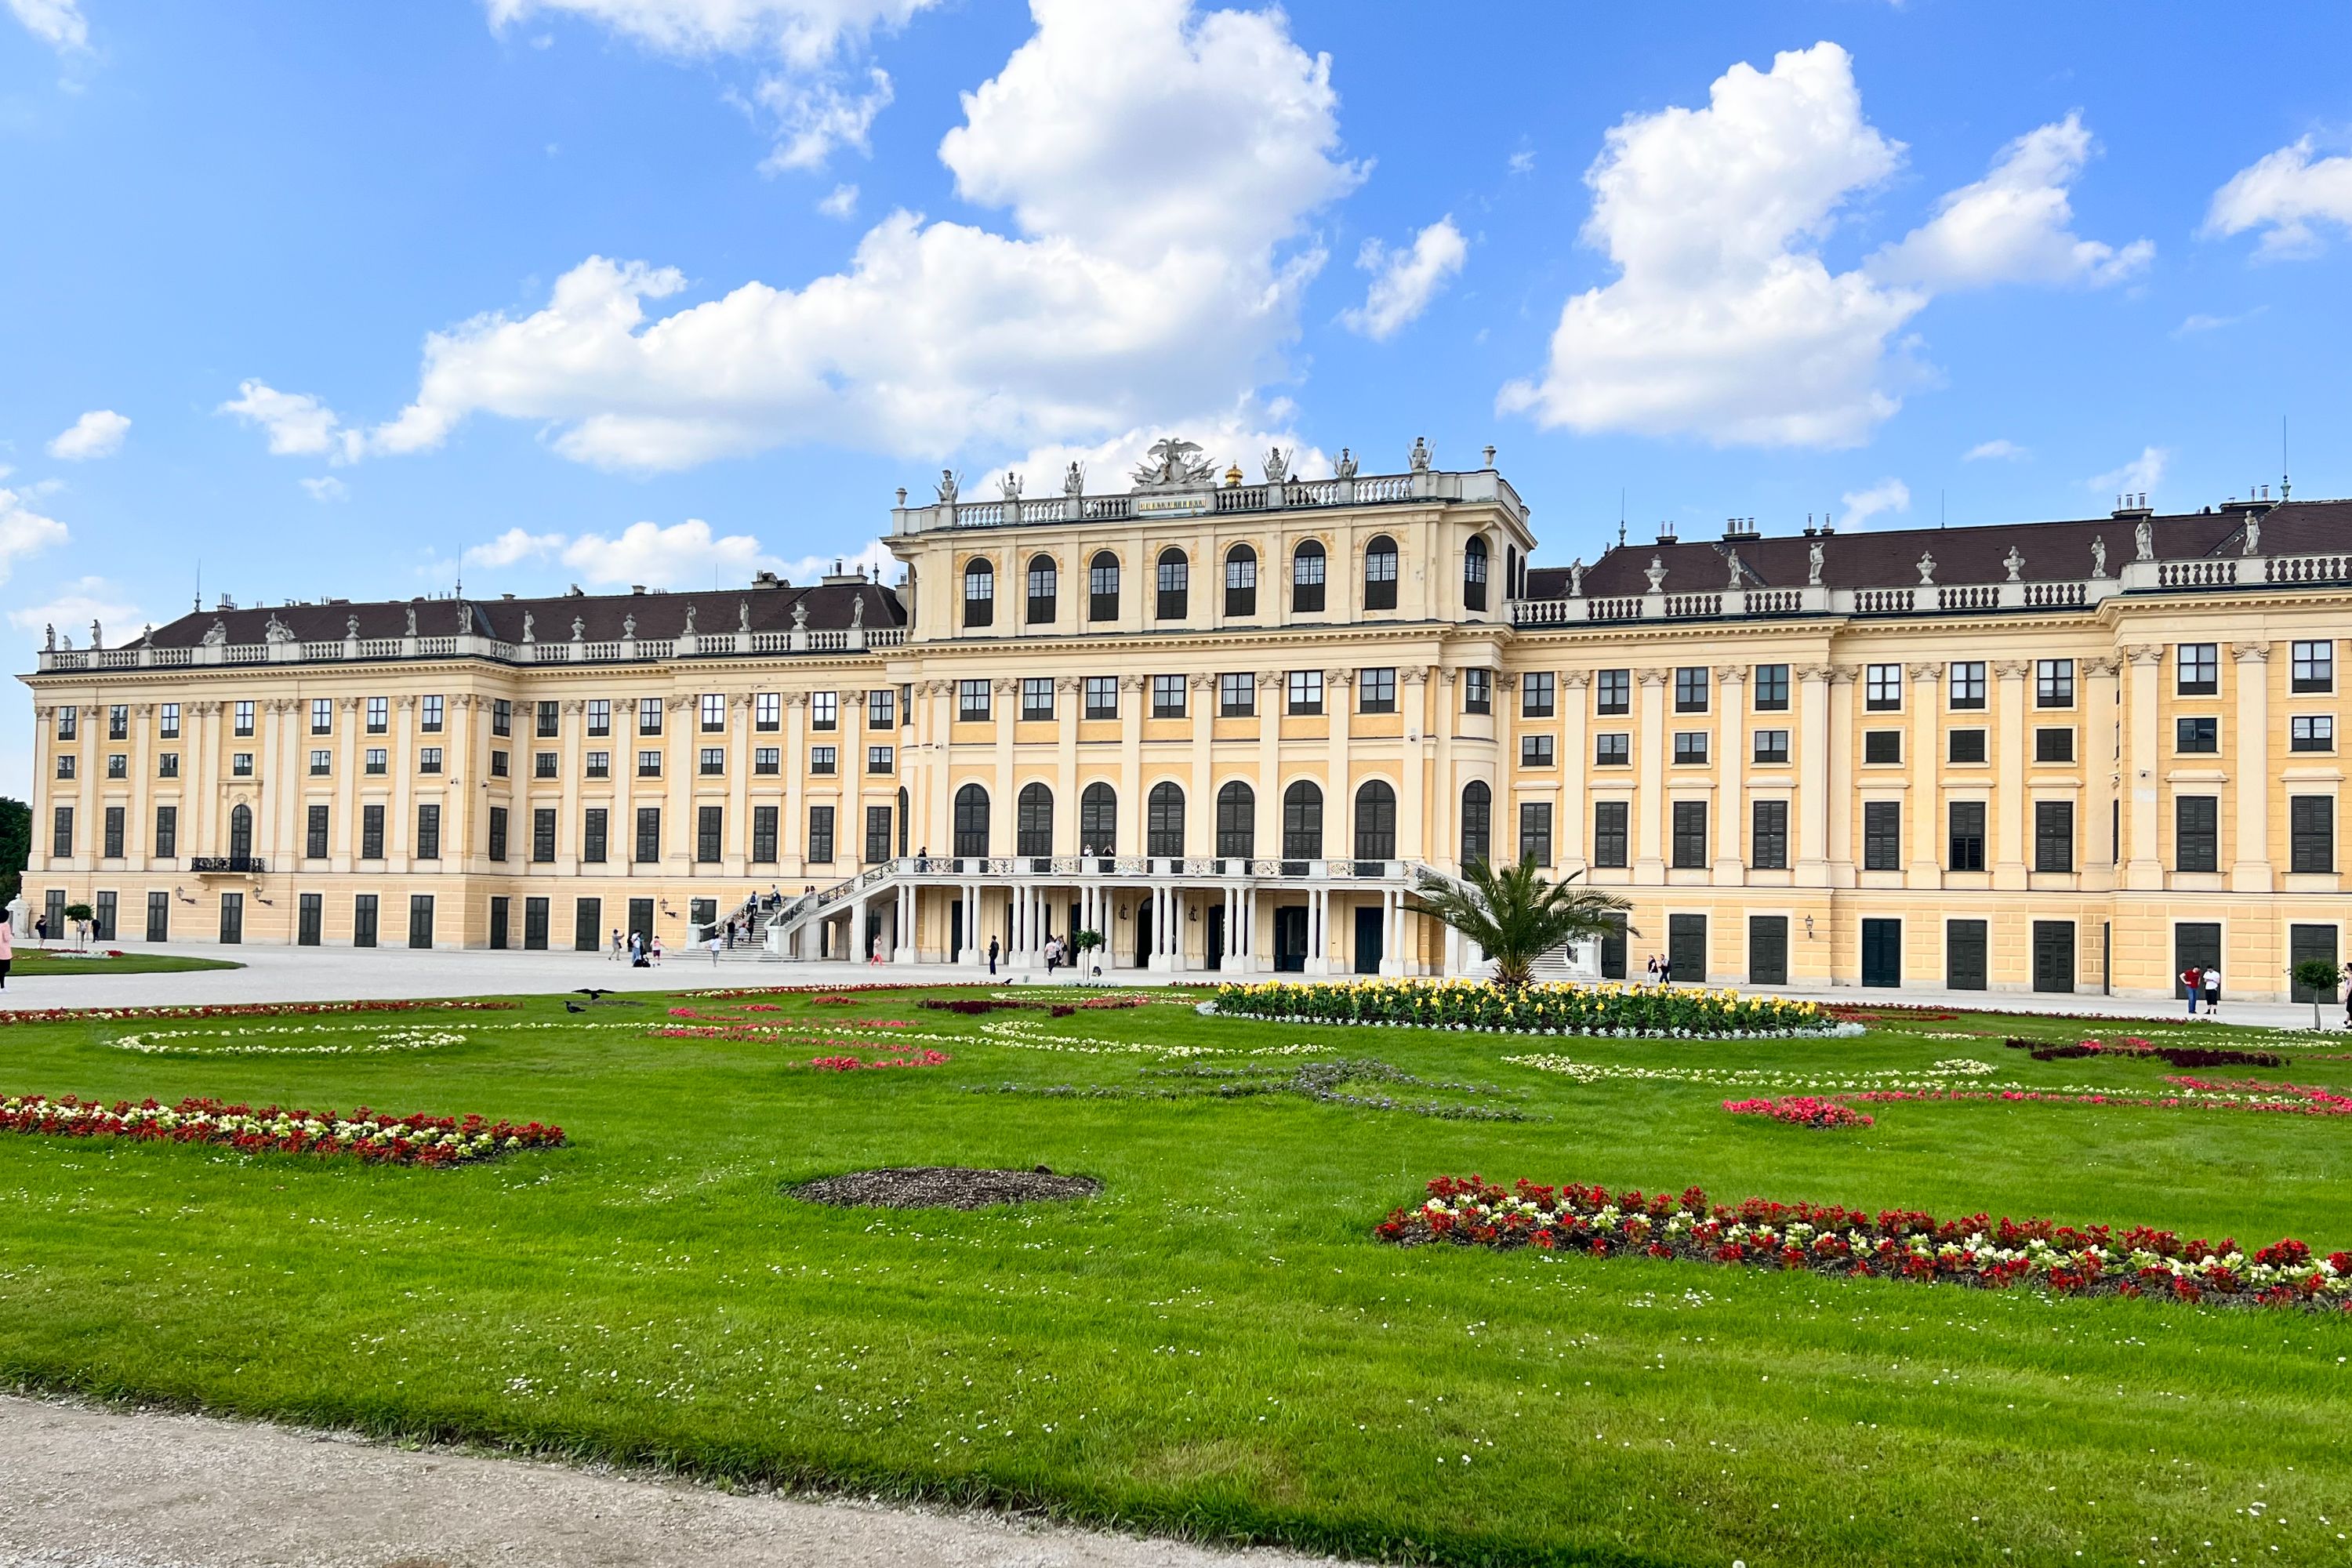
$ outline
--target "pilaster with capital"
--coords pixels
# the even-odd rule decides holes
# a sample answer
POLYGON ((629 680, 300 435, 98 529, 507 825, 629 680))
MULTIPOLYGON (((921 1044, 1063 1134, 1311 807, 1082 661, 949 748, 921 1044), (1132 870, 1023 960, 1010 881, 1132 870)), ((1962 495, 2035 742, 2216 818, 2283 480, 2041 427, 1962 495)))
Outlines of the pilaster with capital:
POLYGON ((2026 858, 2025 827, 2027 806, 2025 763, 2028 744, 2025 736, 2032 660, 1994 660, 1999 747, 1996 798, 1997 840, 1993 868, 1993 887, 2002 889, 2022 889, 2030 885, 2026 858))
POLYGON ((2230 788, 2235 798, 2235 854, 2229 879, 2232 891, 2268 893, 2274 886, 2269 815, 2272 739, 2269 729, 2270 696, 2270 644, 2263 641, 2238 641, 2231 644, 2237 701, 2235 742, 2224 737, 2224 754, 2230 761, 2230 788))
POLYGON ((2132 890, 2157 890, 2166 884, 2160 855, 2158 827, 2160 791, 2159 679, 2165 650, 2161 645, 2127 645, 2122 650, 2127 671, 2119 718, 2126 739, 2121 784, 2126 803, 2123 886, 2132 890))
POLYGON ((1944 872, 1939 843, 1941 810, 1939 785, 1941 762, 1938 747, 1941 689, 1947 666, 1941 661, 1912 662, 1906 668, 1910 688, 1906 698, 1909 723, 1906 744, 1909 786, 1906 806, 1909 846, 1906 886, 1920 889, 1939 889, 1944 872))
POLYGON ((1714 666, 1717 721, 1715 742, 1717 784, 1711 879, 1717 886, 1739 886, 1745 882, 1745 768, 1748 758, 1745 741, 1747 665, 1714 666))
POLYGON ((1638 884, 1659 885, 1664 881, 1664 702, 1668 672, 1663 668, 1645 668, 1636 670, 1638 717, 1634 743, 1639 784, 1637 845, 1633 879, 1638 884))

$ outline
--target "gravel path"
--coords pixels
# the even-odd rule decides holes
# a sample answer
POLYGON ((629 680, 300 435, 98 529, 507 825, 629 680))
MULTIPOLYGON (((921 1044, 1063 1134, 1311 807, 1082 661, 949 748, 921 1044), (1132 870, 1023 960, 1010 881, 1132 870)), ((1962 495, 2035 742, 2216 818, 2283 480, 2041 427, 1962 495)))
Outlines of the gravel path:
POLYGON ((1010 1521, 995 1516, 729 1494, 698 1486, 526 1460, 389 1447, 348 1436, 179 1415, 135 1413, 0 1396, 0 1563, 9 1568, 221 1568, 300 1563, 307 1568, 456 1568, 509 1563, 542 1568, 611 1568, 692 1563, 698 1568, 1297 1568, 1310 1559, 1265 1551, 1236 1552, 1010 1521))

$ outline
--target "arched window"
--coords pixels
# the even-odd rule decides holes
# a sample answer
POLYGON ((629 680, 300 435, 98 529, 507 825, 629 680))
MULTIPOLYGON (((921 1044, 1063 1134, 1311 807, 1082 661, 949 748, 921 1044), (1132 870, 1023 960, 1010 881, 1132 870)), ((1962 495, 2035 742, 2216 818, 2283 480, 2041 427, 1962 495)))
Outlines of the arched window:
POLYGON ((1117 802, 1115 790, 1107 783, 1097 782, 1087 786, 1081 795, 1079 806, 1079 837, 1082 850, 1097 856, 1108 856, 1116 853, 1117 820, 1117 802))
POLYGON ((1324 611, 1327 565, 1326 551, 1318 542, 1308 540, 1298 546, 1293 558, 1293 611, 1299 613, 1316 614, 1324 611))
POLYGON ((903 786, 897 791, 898 825, 897 853, 900 858, 909 855, 909 792, 903 786))
POLYGON ((983 627, 992 625, 994 592, 994 576, 992 563, 984 560, 974 560, 968 564, 964 575, 964 623, 967 627, 983 627))
POLYGON ((1050 790, 1042 783, 1032 782, 1021 790, 1016 800, 1016 855, 1023 857, 1048 858, 1052 853, 1054 802, 1050 790))
POLYGON ((1227 617, 1253 617, 1256 612, 1257 559, 1253 549, 1246 544, 1237 544, 1228 551, 1224 565, 1224 613, 1227 617))
POLYGON ((233 807, 230 815, 229 850, 232 857, 247 858, 251 856, 253 844, 253 816, 250 808, 245 805, 239 804, 233 807))
POLYGON ((1464 565, 1464 602, 1465 609, 1482 611, 1487 607, 1488 551, 1483 539, 1473 537, 1465 548, 1464 565))
POLYGON ((1368 610, 1394 609, 1398 601, 1399 553, 1395 542, 1389 536, 1378 535, 1368 545, 1364 563, 1363 607, 1368 610))
POLYGON ((1181 788, 1171 782, 1162 782, 1152 788, 1147 798, 1147 856, 1155 858, 1173 858, 1181 857, 1184 851, 1185 800, 1181 788))
POLYGON ((1181 621, 1187 615, 1189 582, 1189 565, 1187 558, 1181 550, 1171 547, 1161 552, 1157 563, 1156 619, 1181 621))
POLYGON ((1484 781, 1473 781, 1465 787, 1462 795, 1460 858, 1464 867, 1489 861, 1491 850, 1491 790, 1484 781))
POLYGON ((1237 780, 1227 783, 1219 792, 1216 804, 1216 853, 1219 858, 1246 859, 1255 857, 1255 795, 1248 784, 1237 780))
POLYGON ((986 790, 977 784, 967 784, 958 790, 953 802, 953 854, 959 858, 986 858, 990 852, 990 803, 986 790))
POLYGON ((1355 858, 1360 861, 1382 861, 1394 859, 1396 845, 1396 796, 1391 784, 1376 778, 1360 786, 1355 804, 1355 858))
POLYGON ((1313 860, 1322 857, 1323 826, 1323 799, 1319 788, 1310 781, 1301 780, 1293 784, 1285 793, 1283 806, 1283 858, 1293 860, 1313 860))
POLYGON ((1106 551, 1094 555, 1089 564, 1088 578, 1088 619, 1095 622, 1114 621, 1118 617, 1118 600, 1120 589, 1120 571, 1117 555, 1106 551))
POLYGON ((1058 574, 1055 562, 1050 556, 1040 555, 1031 558, 1026 573, 1026 622, 1033 625, 1049 625, 1055 619, 1057 605, 1058 574))

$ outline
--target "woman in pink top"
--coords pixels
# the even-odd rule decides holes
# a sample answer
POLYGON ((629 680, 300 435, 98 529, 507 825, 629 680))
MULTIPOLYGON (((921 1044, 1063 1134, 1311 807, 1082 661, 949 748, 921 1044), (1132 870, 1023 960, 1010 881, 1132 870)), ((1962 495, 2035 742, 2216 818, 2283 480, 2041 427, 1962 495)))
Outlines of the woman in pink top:
POLYGON ((0 990, 5 990, 6 975, 13 960, 13 933, 9 918, 5 910, 0 910, 0 990))

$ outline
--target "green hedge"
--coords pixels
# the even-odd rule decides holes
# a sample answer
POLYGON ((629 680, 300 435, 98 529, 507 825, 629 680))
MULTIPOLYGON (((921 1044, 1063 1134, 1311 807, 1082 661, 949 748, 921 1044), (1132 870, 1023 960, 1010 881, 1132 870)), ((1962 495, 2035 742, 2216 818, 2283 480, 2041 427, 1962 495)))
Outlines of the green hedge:
POLYGON ((1469 981, 1387 980, 1325 983, 1232 983, 1219 986, 1213 1005, 1220 1014, 1273 1020, 1530 1033, 1662 1037, 1830 1035, 1847 1031, 1813 1002, 1693 988, 1604 985, 1540 984, 1511 989, 1469 981))

